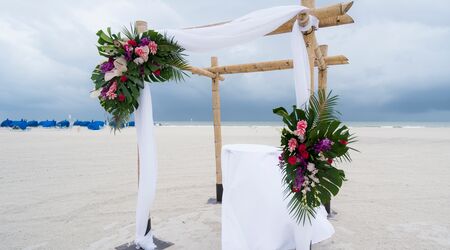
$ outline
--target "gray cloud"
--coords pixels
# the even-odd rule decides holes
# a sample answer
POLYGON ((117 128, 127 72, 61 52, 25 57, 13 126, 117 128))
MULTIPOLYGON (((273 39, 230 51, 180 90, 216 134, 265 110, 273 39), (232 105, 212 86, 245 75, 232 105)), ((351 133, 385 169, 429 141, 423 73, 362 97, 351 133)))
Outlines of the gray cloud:
MULTIPOLYGON (((233 19, 254 10, 274 6, 274 1, 242 1, 232 0, 220 4, 220 11, 198 11, 217 9, 217 2, 204 0, 193 2, 177 0, 169 1, 106 1, 102 0, 60 1, 43 0, 3 3, 0 12, 0 91, 0 117, 40 119, 52 118, 63 119, 69 114, 76 118, 85 119, 103 118, 105 114, 95 100, 89 98, 88 92, 92 89, 90 74, 93 67, 101 59, 95 52, 95 31, 110 26, 117 31, 124 25, 138 19, 146 19, 154 28, 191 26, 233 19)), ((449 1, 437 0, 430 5, 422 1, 357 0, 351 12, 357 24, 325 29, 318 32, 319 42, 326 42, 330 47, 329 55, 344 54, 349 57, 351 64, 343 66, 329 67, 329 86, 341 97, 340 108, 346 120, 407 120, 420 121, 441 120, 450 121, 449 87, 450 73, 450 49, 447 45, 450 38, 450 18, 445 12, 450 6, 449 1)), ((270 112, 275 106, 290 106, 294 101, 292 74, 288 71, 227 76, 221 87, 223 120, 277 120, 270 112)), ((179 84, 170 83, 152 86, 156 120, 211 120, 211 82, 207 79, 194 76, 179 84)), ((290 58, 289 35, 271 36, 250 43, 205 54, 192 54, 187 58, 193 65, 208 66, 210 55, 218 55, 220 64, 229 64, 290 58)), ((281 0, 276 5, 298 4, 298 1, 281 0)), ((316 1, 321 5, 331 4, 337 1, 316 1)))

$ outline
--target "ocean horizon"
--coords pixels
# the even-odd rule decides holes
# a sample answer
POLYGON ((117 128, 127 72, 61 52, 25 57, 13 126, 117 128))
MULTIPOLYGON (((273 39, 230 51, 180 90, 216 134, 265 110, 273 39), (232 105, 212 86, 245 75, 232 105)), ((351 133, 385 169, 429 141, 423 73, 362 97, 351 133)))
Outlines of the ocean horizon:
MULTIPOLYGON (((386 128, 450 128, 450 122, 434 121, 421 122, 413 121, 343 121, 343 123, 350 127, 363 127, 386 128)), ((223 126, 260 126, 283 126, 282 121, 222 121, 221 124, 223 126)), ((160 126, 212 126, 214 122, 210 121, 155 121, 155 125, 160 126)), ((71 126, 73 126, 73 123, 79 119, 65 119, 70 122, 71 126)), ((104 121, 103 119, 99 119, 100 121, 104 121)), ((134 119, 130 119, 130 121, 134 121, 134 119)), ((93 120, 85 120, 88 121, 95 121, 93 120)), ((82 118, 78 120, 83 121, 82 118)), ((31 119, 27 120, 31 122, 31 119)), ((55 120, 58 122, 59 120, 55 120)))

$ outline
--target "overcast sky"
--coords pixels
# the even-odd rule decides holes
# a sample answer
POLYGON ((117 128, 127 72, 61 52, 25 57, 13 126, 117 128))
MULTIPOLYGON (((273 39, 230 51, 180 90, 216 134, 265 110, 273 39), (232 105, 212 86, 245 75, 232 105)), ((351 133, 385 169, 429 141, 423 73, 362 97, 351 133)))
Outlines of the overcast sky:
MULTIPOLYGON (((223 21, 239 17, 251 11, 278 5, 297 5, 299 0, 229 0, 225 1, 203 0, 146 0, 126 1, 122 0, 30 1, 19 0, 13 1, 0 0, 0 118, 65 119, 70 113, 74 119, 103 119, 104 113, 97 101, 89 97, 89 92, 93 87, 90 78, 91 70, 101 60, 96 51, 96 31, 111 26, 114 31, 120 31, 121 27, 137 20, 146 20, 152 28, 171 28, 186 27, 223 21)), ((357 0, 349 13, 355 18, 356 24, 322 29, 317 32, 319 44, 329 44, 329 55, 346 55, 350 61, 349 65, 329 67, 329 87, 340 96, 340 110, 346 121, 450 121, 450 14, 450 0, 357 0)), ((227 76, 221 87, 222 117, 224 121, 263 121, 279 119, 271 113, 273 107, 293 105, 294 100, 292 71, 281 71, 227 76)), ((209 79, 193 76, 182 83, 169 83, 152 87, 155 117, 157 121, 211 120, 211 84, 209 79)), ((288 34, 262 38, 247 44, 205 54, 190 54, 187 59, 192 65, 209 66, 211 54, 218 56, 220 64, 242 63, 291 58, 288 34)), ((339 1, 316 0, 318 6, 334 3, 339 1)))

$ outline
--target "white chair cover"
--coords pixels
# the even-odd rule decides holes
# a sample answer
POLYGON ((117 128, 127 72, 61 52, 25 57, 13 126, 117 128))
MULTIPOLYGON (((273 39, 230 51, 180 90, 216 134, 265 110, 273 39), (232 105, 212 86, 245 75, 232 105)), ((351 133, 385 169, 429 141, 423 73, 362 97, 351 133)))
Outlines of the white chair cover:
POLYGON ((287 207, 289 199, 284 199, 284 186, 282 182, 282 174, 278 165, 278 157, 281 152, 278 148, 262 145, 237 144, 224 146, 222 152, 222 178, 224 190, 222 202, 222 250, 260 250, 291 249, 304 250, 309 249, 310 243, 316 243, 331 237, 335 230, 327 219, 327 214, 323 206, 319 209, 315 219, 312 219, 312 223, 299 224, 289 215, 287 207))

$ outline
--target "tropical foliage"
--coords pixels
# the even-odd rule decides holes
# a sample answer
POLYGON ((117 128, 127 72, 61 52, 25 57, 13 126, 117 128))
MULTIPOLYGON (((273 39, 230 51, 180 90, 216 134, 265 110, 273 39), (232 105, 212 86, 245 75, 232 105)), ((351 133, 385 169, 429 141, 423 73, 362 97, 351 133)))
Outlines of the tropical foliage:
MULTIPOLYGON (((98 51, 101 56, 106 57, 106 60, 95 67, 91 78, 95 85, 94 96, 98 97, 101 105, 106 111, 112 115, 112 124, 125 124, 129 117, 139 106, 138 99, 145 82, 163 82, 171 80, 180 81, 187 75, 184 71, 188 66, 183 53, 184 49, 180 46, 171 38, 152 30, 139 34, 132 25, 130 30, 126 29, 123 30, 124 37, 120 32, 112 35, 110 27, 105 32, 101 30, 97 32, 98 40, 98 51)), ((120 126, 115 126, 116 130, 120 126)))
POLYGON ((293 110, 290 114, 282 107, 277 108, 272 111, 281 117, 285 125, 281 133, 281 141, 282 153, 279 158, 279 165, 283 173, 283 180, 286 185, 286 198, 290 199, 288 206, 290 214, 299 222, 305 223, 307 218, 311 223, 311 217, 315 217, 317 207, 330 201, 331 197, 337 195, 345 179, 344 171, 336 167, 336 162, 345 161, 351 161, 349 150, 355 150, 348 145, 355 142, 355 137, 350 134, 348 127, 341 123, 338 118, 338 113, 335 109, 338 100, 337 96, 331 96, 331 93, 327 94, 322 90, 316 95, 312 96, 305 110, 293 106, 293 110))

